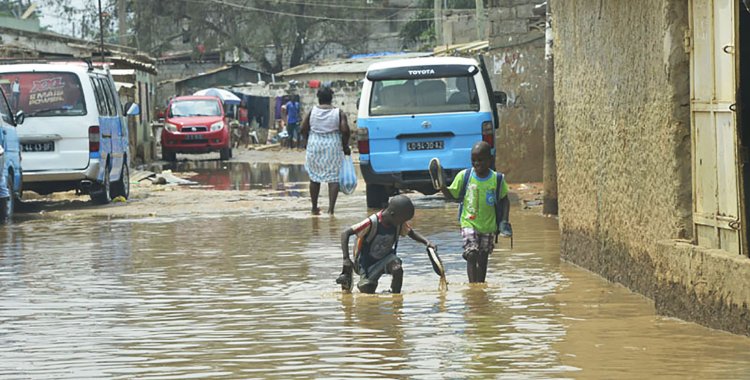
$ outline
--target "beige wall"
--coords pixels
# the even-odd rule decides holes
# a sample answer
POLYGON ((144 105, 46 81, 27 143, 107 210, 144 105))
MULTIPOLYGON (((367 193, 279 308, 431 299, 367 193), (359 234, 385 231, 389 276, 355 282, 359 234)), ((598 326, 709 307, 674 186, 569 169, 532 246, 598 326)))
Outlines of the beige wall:
POLYGON ((664 268, 664 247, 657 244, 659 240, 690 238, 692 234, 689 107, 689 62, 683 43, 688 24, 688 0, 632 0, 620 2, 591 0, 553 0, 552 4, 554 16, 555 89, 559 210, 563 257, 652 297, 658 295, 661 285, 657 280, 665 277, 657 268, 664 268))

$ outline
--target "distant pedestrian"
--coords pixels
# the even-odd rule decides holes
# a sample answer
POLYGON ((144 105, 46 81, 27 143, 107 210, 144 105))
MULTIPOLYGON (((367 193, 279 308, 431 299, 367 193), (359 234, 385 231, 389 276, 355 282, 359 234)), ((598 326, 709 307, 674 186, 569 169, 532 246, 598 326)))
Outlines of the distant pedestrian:
POLYGON ((285 117, 287 123, 286 126, 288 137, 288 148, 302 148, 302 142, 300 134, 301 108, 299 95, 293 95, 287 103, 282 108, 282 113, 285 117))
POLYGON ((391 199, 386 209, 382 210, 344 231, 341 236, 341 245, 343 256, 343 270, 336 282, 342 285, 343 290, 351 290, 354 270, 361 276, 357 284, 359 291, 365 293, 374 293, 378 285, 378 281, 383 274, 390 274, 392 278, 390 289, 392 293, 401 293, 403 274, 402 261, 397 255, 397 250, 399 237, 406 236, 436 251, 436 246, 413 229, 407 222, 413 218, 415 211, 414 206, 410 199, 403 195, 397 195, 391 199), (350 258, 349 251, 349 239, 353 234, 359 237, 354 263, 350 258))
POLYGON ((439 162, 434 158, 430 163, 430 171, 433 178, 439 177, 438 186, 446 198, 459 200, 461 204, 459 211, 460 227, 463 240, 463 257, 467 263, 467 274, 470 283, 485 282, 489 256, 493 251, 497 236, 512 237, 512 230, 509 221, 509 212, 510 204, 507 197, 508 187, 503 174, 490 169, 492 157, 490 145, 483 141, 475 143, 471 151, 472 168, 465 169, 458 173, 449 187, 445 186, 439 162))
POLYGON ((18 77, 16 77, 11 87, 11 107, 13 112, 17 112, 18 110, 19 103, 20 99, 20 82, 18 77))
POLYGON ((302 123, 301 130, 302 137, 307 141, 305 166, 310 179, 310 191, 312 206, 312 214, 317 215, 321 213, 318 207, 318 200, 321 183, 328 183, 328 190, 329 202, 328 213, 333 215, 339 189, 339 174, 344 156, 351 154, 349 144, 350 131, 346 114, 341 110, 332 106, 333 92, 329 87, 318 89, 317 94, 319 105, 315 106, 305 117, 302 123))

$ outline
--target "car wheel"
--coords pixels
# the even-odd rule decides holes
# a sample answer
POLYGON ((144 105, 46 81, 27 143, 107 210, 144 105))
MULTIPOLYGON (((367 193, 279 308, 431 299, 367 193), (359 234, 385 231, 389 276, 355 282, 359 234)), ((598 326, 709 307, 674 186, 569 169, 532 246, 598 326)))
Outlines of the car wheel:
POLYGON ((232 152, 231 153, 232 149, 230 148, 223 148, 221 149, 220 150, 220 160, 228 160, 231 158, 232 152))
POLYGON ((121 177, 119 181, 112 183, 111 188, 111 199, 119 196, 125 197, 123 198, 128 199, 129 195, 130 180, 129 175, 129 170, 126 159, 122 167, 121 177))
POLYGON ((381 185, 370 184, 366 184, 366 203, 368 208, 375 209, 384 208, 388 201, 388 195, 385 186, 381 185))
POLYGON ((107 204, 111 201, 110 192, 111 192, 110 185, 110 169, 108 164, 105 168, 103 181, 101 183, 97 182, 92 185, 92 189, 90 192, 90 196, 93 202, 100 204, 107 204))
POLYGON ((162 158, 164 161, 171 162, 176 161, 176 153, 165 150, 162 147, 162 158))

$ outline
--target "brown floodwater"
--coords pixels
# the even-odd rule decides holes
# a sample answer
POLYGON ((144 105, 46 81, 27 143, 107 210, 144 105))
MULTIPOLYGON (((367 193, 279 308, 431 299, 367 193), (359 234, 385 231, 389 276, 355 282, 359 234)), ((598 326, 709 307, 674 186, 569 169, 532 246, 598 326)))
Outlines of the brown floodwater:
POLYGON ((342 294, 334 280, 340 270, 339 234, 348 226, 368 216, 363 196, 342 196, 336 217, 310 217, 305 210, 283 214, 269 212, 244 215, 133 219, 29 220, 0 228, 0 378, 127 378, 150 379, 222 378, 384 378, 633 379, 670 378, 741 379, 750 377, 750 339, 655 315, 651 301, 560 260, 557 220, 536 215, 538 210, 514 210, 514 249, 504 240, 491 258, 487 285, 467 285, 456 222, 456 204, 446 204, 434 197, 414 197, 418 208, 413 226, 437 243, 448 274, 449 287, 442 291, 423 248, 406 238, 398 247, 406 270, 402 295, 387 294, 390 278, 384 275, 376 295, 342 294))

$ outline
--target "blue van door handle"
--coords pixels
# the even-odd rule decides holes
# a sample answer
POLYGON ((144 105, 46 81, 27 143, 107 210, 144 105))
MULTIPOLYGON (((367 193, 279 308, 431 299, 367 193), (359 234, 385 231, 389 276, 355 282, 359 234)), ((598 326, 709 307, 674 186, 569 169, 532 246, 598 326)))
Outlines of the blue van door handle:
POLYGON ((102 134, 102 137, 105 138, 111 138, 111 134, 102 134))

